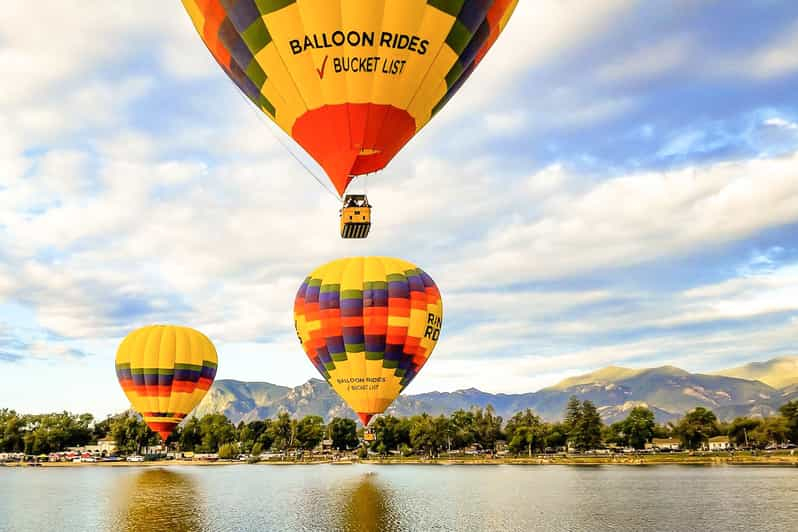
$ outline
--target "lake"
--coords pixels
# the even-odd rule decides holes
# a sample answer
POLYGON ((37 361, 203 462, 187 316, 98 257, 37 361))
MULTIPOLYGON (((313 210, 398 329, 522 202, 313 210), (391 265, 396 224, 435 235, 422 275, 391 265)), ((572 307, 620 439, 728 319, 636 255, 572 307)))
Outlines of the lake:
POLYGON ((372 530, 507 531, 523 530, 720 531, 743 530, 776 531, 796 530, 798 519, 798 467, 692 466, 558 466, 290 465, 236 465, 223 467, 144 467, 0 468, 0 531, 87 530, 170 531, 232 530, 317 530, 368 531, 372 530))

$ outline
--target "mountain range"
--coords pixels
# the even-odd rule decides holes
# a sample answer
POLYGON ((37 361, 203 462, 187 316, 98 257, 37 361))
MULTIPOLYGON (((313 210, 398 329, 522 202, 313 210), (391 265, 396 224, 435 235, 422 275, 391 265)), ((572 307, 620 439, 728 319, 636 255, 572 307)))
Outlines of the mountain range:
MULTIPOLYGON (((449 392, 434 392, 400 396, 386 413, 401 416, 408 416, 426 412, 432 415, 449 414, 456 410, 492 405, 498 414, 507 419, 520 410, 530 408, 547 421, 561 420, 568 399, 572 396, 595 403, 605 422, 610 423, 623 419, 634 406, 645 405, 654 412, 659 423, 679 419, 687 410, 700 406, 712 409, 722 421, 744 415, 762 417, 773 414, 785 402, 798 398, 798 357, 783 357, 708 374, 693 373, 671 366, 643 369, 634 369, 611 366, 586 374, 566 379, 553 386, 533 392, 517 394, 491 394, 473 388, 449 392)), ((283 410, 293 416, 319 415, 328 420, 334 417, 357 418, 325 381, 313 379, 295 388, 260 382, 244 382, 232 380, 217 380, 194 414, 200 417, 209 413, 223 413, 235 423, 273 417, 283 410)))

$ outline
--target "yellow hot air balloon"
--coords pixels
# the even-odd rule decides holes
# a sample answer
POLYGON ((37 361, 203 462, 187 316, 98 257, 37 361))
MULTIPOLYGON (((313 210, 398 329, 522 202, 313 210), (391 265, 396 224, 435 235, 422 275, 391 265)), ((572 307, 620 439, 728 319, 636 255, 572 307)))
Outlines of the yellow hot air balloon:
POLYGON ((147 425, 165 441, 179 423, 198 405, 209 389, 216 375, 218 361, 215 347, 205 335, 188 327, 165 325, 154 325, 138 329, 129 334, 119 346, 116 357, 116 371, 119 382, 134 409, 140 413, 147 425))
MULTIPOLYGON (((457 92, 488 53, 507 24, 519 0, 181 0, 198 33, 216 60, 244 94, 321 165, 340 196, 344 194, 353 177, 382 170, 457 92)), ((359 214, 344 212, 342 237, 364 238, 370 225, 370 207, 359 206, 359 214)))
POLYGON ((384 412, 424 366, 439 339, 443 314, 441 296, 432 278, 415 265, 400 259, 384 257, 358 257, 337 260, 315 270, 303 282, 296 297, 294 311, 296 330, 307 356, 332 387, 358 415, 365 427, 373 415, 384 412))

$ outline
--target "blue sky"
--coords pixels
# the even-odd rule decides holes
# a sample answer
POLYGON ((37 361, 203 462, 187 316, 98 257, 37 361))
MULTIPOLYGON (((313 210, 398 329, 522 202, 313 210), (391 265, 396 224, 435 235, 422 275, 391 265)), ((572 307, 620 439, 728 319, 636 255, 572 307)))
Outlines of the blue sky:
POLYGON ((300 281, 313 268, 340 255, 391 254, 418 263, 435 278, 444 294, 446 330, 432 359, 407 392, 475 387, 492 392, 524 392, 609 364, 638 367, 669 364, 703 372, 798 351, 798 6, 793 2, 592 1, 522 2, 502 39, 457 97, 412 141, 381 176, 368 179, 368 193, 376 207, 374 232, 365 242, 343 242, 336 235, 338 205, 282 146, 275 129, 249 107, 212 61, 178 2, 84 0, 79 11, 62 2, 13 3, 0 13, 0 68, 5 73, 0 102, 0 406, 31 412, 70 409, 103 415, 128 406, 113 373, 114 350, 126 332, 151 322, 189 324, 211 336, 220 352, 219 377, 297 385, 315 375, 292 331, 292 301, 300 281))

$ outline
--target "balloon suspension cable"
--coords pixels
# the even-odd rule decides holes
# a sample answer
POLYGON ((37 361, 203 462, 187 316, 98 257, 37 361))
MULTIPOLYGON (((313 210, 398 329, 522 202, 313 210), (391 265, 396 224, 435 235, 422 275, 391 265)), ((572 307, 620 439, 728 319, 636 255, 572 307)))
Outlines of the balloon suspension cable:
POLYGON ((322 187, 326 191, 332 195, 335 199, 340 201, 340 196, 333 190, 321 179, 292 151, 287 143, 281 138, 279 134, 271 128, 278 126, 266 117, 261 109, 245 95, 241 91, 237 85, 230 78, 230 82, 234 87, 236 93, 248 103, 250 107, 254 109, 259 118, 266 126, 272 135, 278 142, 292 157, 296 161, 304 168, 306 172, 314 178, 322 187))

